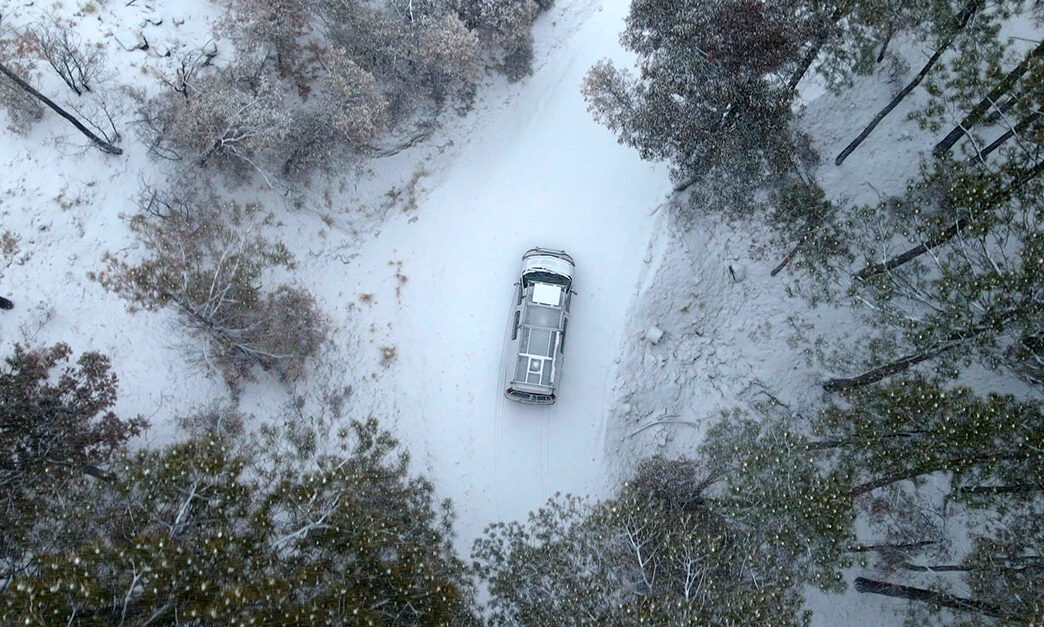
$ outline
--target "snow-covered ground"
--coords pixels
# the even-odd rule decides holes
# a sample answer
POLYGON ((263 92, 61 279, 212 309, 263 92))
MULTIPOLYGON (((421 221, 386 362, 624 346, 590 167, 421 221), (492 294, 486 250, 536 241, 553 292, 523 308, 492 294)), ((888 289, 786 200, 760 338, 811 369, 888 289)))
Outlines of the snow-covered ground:
MULTIPOLYGON (((791 314, 816 316, 786 294, 787 277, 767 275, 783 253, 765 246, 769 234, 713 220, 677 229, 666 204, 671 187, 664 167, 644 162, 591 119, 578 89, 586 69, 604 56, 631 65, 617 41, 629 3, 625 0, 562 0, 537 22, 535 72, 517 85, 490 78, 468 116, 451 119, 425 143, 295 194, 296 208, 268 190, 258 192, 276 214, 280 236, 298 258, 294 278, 315 293, 334 330, 309 379, 291 389, 265 377, 243 389, 239 407, 260 420, 277 416, 295 395, 318 407, 325 395, 350 386, 346 416, 376 416, 403 441, 413 455, 414 469, 431 477, 439 495, 455 502, 459 550, 464 557, 486 524, 521 517, 557 492, 600 496, 643 454, 690 452, 719 409, 773 397, 799 410, 817 401, 820 377, 789 344, 791 314), (560 400, 552 409, 524 406, 504 400, 502 360, 514 283, 523 251, 537 245, 568 250, 578 264, 560 400), (654 324, 665 332, 655 345, 645 335, 654 324)), ((171 312, 129 314, 124 302, 87 279, 105 251, 133 254, 136 245, 121 216, 132 212, 140 180, 162 181, 165 164, 151 161, 128 128, 121 158, 81 148, 81 137, 50 113, 26 137, 7 133, 0 145, 0 229, 19 236, 18 252, 0 259, 0 293, 17 302, 14 311, 0 313, 0 353, 17 343, 69 342, 76 351, 95 349, 111 356, 121 382, 120 412, 145 415, 154 423, 148 440, 159 445, 176 437, 175 416, 216 399, 230 401, 219 378, 191 364, 194 342, 179 329, 171 312)), ((915 92, 840 169, 831 158, 890 95, 878 79, 867 79, 841 97, 810 89, 800 122, 827 163, 815 173, 829 195, 864 202, 898 191, 917 168, 911 147, 929 145, 903 117, 920 96, 915 92)), ((104 44, 112 67, 126 70, 114 80, 156 87, 155 74, 174 62, 156 52, 201 49, 220 10, 201 1, 203 19, 186 21, 188 4, 156 6, 118 2, 88 11, 69 2, 54 9, 80 15, 77 25, 87 40, 104 44), (126 51, 114 42, 144 29, 151 51, 126 51)), ((810 593, 815 625, 887 624, 898 604, 849 593, 843 598, 810 593)), ((18 24, 38 19, 40 10, 26 4, 4 16, 18 24)), ((48 79, 44 87, 57 94, 61 85, 48 79)))
MULTIPOLYGON (((396 430, 441 494, 454 499, 458 512, 459 549, 465 554, 486 523, 521 518, 557 492, 600 495, 608 484, 604 442, 613 399, 609 393, 622 332, 636 281, 659 221, 655 210, 670 187, 663 167, 644 162, 591 119, 579 90, 583 74, 598 58, 623 56, 612 35, 621 29, 627 2, 564 5, 540 20, 537 35, 543 57, 532 76, 518 86, 494 85, 454 138, 460 143, 443 163, 423 163, 431 173, 420 179, 416 208, 394 213, 351 262, 337 269, 336 280, 311 285, 335 319, 351 319, 364 340, 339 356, 352 375, 357 396, 375 403, 366 409, 395 422, 396 430), (533 245, 564 249, 576 259, 575 290, 559 402, 551 408, 524 406, 505 399, 502 363, 505 335, 522 253, 533 245), (395 358, 383 367, 381 347, 394 348, 395 358), (562 29, 576 29, 564 40, 557 34, 562 29)), ((304 274, 329 275, 322 256, 304 274)))
MULTIPOLYGON (((311 289, 334 324, 331 345, 315 367, 312 381, 289 390, 265 376, 243 390, 239 406, 260 419, 277 415, 294 395, 316 399, 332 390, 351 386, 347 413, 376 415, 404 441, 417 465, 457 507, 460 550, 465 556, 486 523, 521 517, 558 491, 599 496, 609 484, 612 464, 605 447, 618 348, 639 272, 649 260, 648 244, 663 226, 658 207, 670 189, 665 167, 644 162, 591 119, 579 90, 586 69, 603 57, 630 64, 617 41, 629 3, 583 0, 560 4, 539 19, 534 74, 516 85, 495 77, 480 92, 474 112, 451 120, 425 144, 384 159, 298 194, 299 210, 266 189, 256 192, 276 213, 280 235, 297 257, 295 279, 311 289), (517 405, 503 399, 502 356, 512 294, 522 252, 535 245, 567 249, 577 261, 576 290, 559 404, 549 409, 517 405)), ((133 255, 138 247, 122 218, 134 212, 140 181, 162 181, 167 164, 151 160, 134 137, 127 111, 123 157, 112 157, 82 146, 82 138, 50 113, 25 136, 11 135, 0 150, 3 171, 0 228, 19 237, 18 251, 0 264, 0 289, 17 304, 0 318, 0 344, 69 342, 76 351, 95 349, 110 356, 121 381, 121 413, 142 413, 154 423, 147 441, 160 444, 178 436, 173 419, 199 405, 229 398, 218 378, 190 362, 194 341, 179 330, 172 312, 129 314, 123 301, 86 278, 106 252, 133 255)), ((211 4, 204 19, 186 22, 176 6, 97 6, 74 22, 85 40, 102 42, 112 64, 141 73, 143 86, 158 89, 154 74, 170 70, 177 54, 208 44, 207 26, 221 16, 211 4), (138 30, 150 41, 150 51, 126 50, 115 42, 133 38, 138 30)), ((27 6, 6 20, 25 25, 41 17, 27 6)), ((62 85, 40 73, 38 79, 52 93, 61 93, 62 85)))

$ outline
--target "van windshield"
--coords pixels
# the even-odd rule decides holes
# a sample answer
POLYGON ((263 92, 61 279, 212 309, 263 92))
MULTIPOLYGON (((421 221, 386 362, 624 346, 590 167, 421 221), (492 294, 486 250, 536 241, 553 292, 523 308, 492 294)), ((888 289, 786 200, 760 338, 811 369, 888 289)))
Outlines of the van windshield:
POLYGON ((555 401, 555 394, 544 394, 525 392, 508 388, 506 392, 508 396, 521 400, 542 403, 547 403, 555 401))
POLYGON ((526 287, 531 283, 535 282, 548 283, 562 286, 568 289, 570 282, 569 278, 554 273, 542 271, 532 271, 523 275, 523 282, 526 287))

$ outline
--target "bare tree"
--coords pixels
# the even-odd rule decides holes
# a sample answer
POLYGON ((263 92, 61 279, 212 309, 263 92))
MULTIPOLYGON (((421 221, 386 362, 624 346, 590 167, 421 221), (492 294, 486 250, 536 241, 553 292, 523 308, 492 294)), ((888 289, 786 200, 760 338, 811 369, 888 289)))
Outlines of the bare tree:
POLYGON ((119 138, 104 139, 84 125, 81 121, 38 91, 9 68, 0 62, 0 72, 21 89, 50 108, 73 125, 79 131, 94 143, 98 148, 104 152, 117 155, 122 154, 122 149, 112 143, 119 138))
POLYGON ((101 70, 104 57, 99 49, 84 44, 79 36, 67 25, 61 23, 57 17, 53 16, 32 30, 38 42, 39 49, 43 57, 69 88, 79 96, 86 92, 90 92, 101 70))

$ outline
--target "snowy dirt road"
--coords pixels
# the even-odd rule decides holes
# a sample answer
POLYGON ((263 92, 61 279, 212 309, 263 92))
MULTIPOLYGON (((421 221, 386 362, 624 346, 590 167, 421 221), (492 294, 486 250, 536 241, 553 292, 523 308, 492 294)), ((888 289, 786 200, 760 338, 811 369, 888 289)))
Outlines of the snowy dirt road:
POLYGON ((371 361, 381 347, 394 348, 395 357, 372 378, 355 384, 357 396, 367 397, 367 386, 383 387, 382 419, 396 419, 395 432, 410 449, 417 469, 431 476, 440 495, 454 499, 458 514, 458 547, 465 556, 485 525, 496 520, 522 518, 556 492, 601 494, 608 476, 603 452, 612 374, 626 315, 656 222, 656 203, 669 189, 665 168, 641 161, 634 151, 617 144, 611 132, 593 122, 579 91, 583 75, 594 62, 607 56, 629 63, 616 42, 628 4, 620 0, 582 10, 564 6, 543 17, 537 34, 538 50, 571 15, 577 30, 539 61, 535 72, 500 105, 479 107, 473 126, 451 163, 429 180, 415 210, 392 217, 344 270, 342 300, 358 298, 350 315, 363 338, 364 359, 371 361), (559 403, 550 408, 524 406, 504 399, 501 363, 512 295, 523 251, 536 245, 567 250, 578 264, 559 403))

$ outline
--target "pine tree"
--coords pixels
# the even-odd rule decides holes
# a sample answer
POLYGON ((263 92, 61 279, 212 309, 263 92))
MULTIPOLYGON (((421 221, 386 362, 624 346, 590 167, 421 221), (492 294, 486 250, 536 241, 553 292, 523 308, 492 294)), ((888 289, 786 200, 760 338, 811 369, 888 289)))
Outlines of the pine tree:
POLYGON ((666 3, 640 0, 633 3, 621 41, 639 57, 637 78, 605 61, 594 66, 585 80, 584 93, 594 117, 617 134, 620 141, 636 148, 643 158, 669 161, 676 181, 686 186, 717 167, 747 181, 761 179, 768 170, 783 171, 790 169, 790 135, 787 128, 791 91, 771 76, 795 60, 801 42, 792 33, 800 29, 782 4, 731 0, 709 3, 666 3))
POLYGON ((840 589, 840 569, 853 563, 854 556, 877 552, 890 581, 857 578, 856 591, 910 599, 911 623, 981 625, 1000 617, 1016 624, 1032 624, 1044 610, 1041 508, 1044 504, 1044 454, 1038 445, 1044 436, 1044 405, 1000 394, 977 395, 967 388, 947 388, 922 379, 907 379, 851 391, 806 420, 775 408, 759 407, 757 417, 733 411, 710 430, 699 454, 730 497, 716 500, 787 557, 796 580, 814 582, 827 589, 840 589), (935 563, 965 531, 973 538, 972 548, 954 563, 935 563), (894 582, 905 572, 917 572, 916 585, 894 582), (946 515, 946 524, 925 524, 926 517, 946 515), (934 488, 923 495, 918 487, 927 483, 934 488), (958 583, 964 583, 961 594, 953 592, 958 583), (928 560, 909 561, 914 554, 928 560))
POLYGON ((855 256, 867 260, 855 274, 849 292, 876 333, 860 351, 871 368, 862 375, 828 381, 828 390, 870 383, 925 361, 942 364, 946 372, 976 359, 990 368, 1008 367, 1031 382, 1039 381, 1031 365, 1039 355, 1038 336, 1044 322, 1044 289, 1040 269, 1042 209, 1038 182, 1034 172, 994 173, 944 160, 926 169, 921 179, 912 183, 904 197, 854 211, 846 228, 848 242, 855 256))
POLYGON ((814 430, 822 436, 812 446, 847 474, 855 478, 851 493, 857 495, 900 481, 919 478, 935 473, 951 473, 951 491, 957 494, 963 487, 986 485, 1009 485, 1044 473, 1044 453, 1034 450, 1034 443, 1044 436, 1044 415, 1039 403, 1021 402, 1010 396, 994 395, 979 398, 966 388, 945 389, 926 381, 914 379, 854 392, 845 397, 845 405, 830 405, 815 421, 814 430))
POLYGON ((799 581, 772 547, 758 542, 764 535, 741 519, 736 519, 705 490, 712 481, 693 461, 652 458, 642 463, 632 479, 611 498, 594 505, 569 496, 554 499, 522 523, 497 523, 488 528, 485 536, 476 542, 473 554, 478 572, 490 582, 492 621, 497 624, 732 625, 801 625, 808 619, 800 610, 799 581))
POLYGON ((199 625, 258 624, 303 625, 362 625, 476 624, 471 584, 449 548, 450 517, 436 508, 429 482, 409 475, 406 455, 397 452, 397 443, 373 421, 351 423, 325 452, 306 445, 316 440, 285 427, 255 442, 230 426, 236 422, 226 414, 220 427, 201 430, 184 442, 128 456, 119 462, 116 480, 101 498, 95 498, 88 541, 40 556, 41 568, 14 581, 0 609, 0 619, 7 624, 139 625, 187 621, 199 625))

